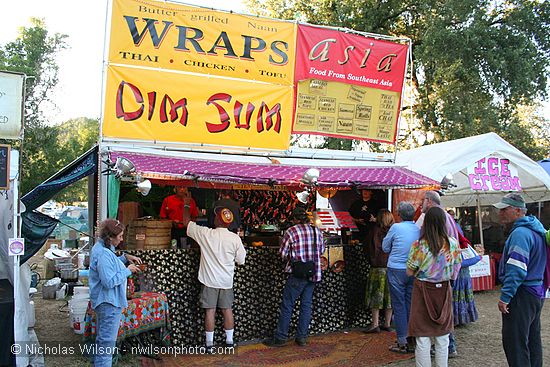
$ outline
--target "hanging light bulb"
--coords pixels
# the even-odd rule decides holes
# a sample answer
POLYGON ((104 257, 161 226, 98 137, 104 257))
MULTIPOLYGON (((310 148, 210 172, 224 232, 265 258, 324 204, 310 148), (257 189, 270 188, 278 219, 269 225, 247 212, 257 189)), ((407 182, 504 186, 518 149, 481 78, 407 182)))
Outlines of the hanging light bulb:
POLYGON ((320 173, 319 169, 315 168, 309 168, 304 174, 302 178, 302 182, 309 185, 315 185, 317 184, 320 173))
POLYGON ((298 201, 304 204, 306 204, 308 203, 309 191, 306 190, 298 193, 296 193, 296 194, 298 201))
POLYGON ((136 181, 135 184, 137 191, 143 195, 143 196, 147 196, 149 193, 152 187, 152 185, 150 181, 146 179, 143 179, 139 174, 135 176, 136 181))
POLYGON ((135 172, 135 166, 131 161, 126 158, 122 157, 118 157, 115 163, 114 167, 115 173, 115 178, 119 178, 125 175, 135 172))

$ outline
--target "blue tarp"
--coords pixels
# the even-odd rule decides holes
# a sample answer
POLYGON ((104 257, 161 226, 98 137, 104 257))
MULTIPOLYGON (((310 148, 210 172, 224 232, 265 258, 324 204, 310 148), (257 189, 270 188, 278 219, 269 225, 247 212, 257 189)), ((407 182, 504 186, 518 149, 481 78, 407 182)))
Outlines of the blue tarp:
POLYGON ((53 197, 55 194, 67 186, 97 172, 98 158, 98 146, 93 147, 66 167, 22 197, 21 199, 27 210, 21 215, 22 219, 22 226, 21 231, 22 235, 25 239, 25 254, 21 260, 21 264, 25 263, 32 256, 39 251, 53 231, 59 221, 46 215, 40 213, 34 210, 53 197))
POLYGON ((545 159, 537 162, 550 176, 550 157, 549 159, 545 159))

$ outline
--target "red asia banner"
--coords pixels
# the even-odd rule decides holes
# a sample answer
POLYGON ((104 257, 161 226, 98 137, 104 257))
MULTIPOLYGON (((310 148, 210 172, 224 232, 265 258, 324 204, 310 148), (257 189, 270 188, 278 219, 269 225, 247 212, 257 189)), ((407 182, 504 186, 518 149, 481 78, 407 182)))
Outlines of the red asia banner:
POLYGON ((403 85, 408 53, 408 45, 341 31, 308 25, 298 25, 295 78, 297 86, 296 112, 293 133, 306 133, 393 143, 396 137, 403 85))

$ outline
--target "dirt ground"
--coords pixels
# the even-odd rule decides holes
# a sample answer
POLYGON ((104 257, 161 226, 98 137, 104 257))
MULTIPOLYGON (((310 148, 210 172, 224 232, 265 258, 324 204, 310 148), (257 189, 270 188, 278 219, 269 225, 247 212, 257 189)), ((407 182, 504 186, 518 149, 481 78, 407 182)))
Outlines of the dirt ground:
MULTIPOLYGON (((476 302, 479 314, 479 321, 456 329, 459 357, 449 360, 449 367, 480 366, 488 367, 493 366, 507 366, 500 338, 501 319, 497 307, 498 291, 476 292, 476 302)), ((81 336, 73 333, 69 327, 68 312, 64 306, 65 301, 43 300, 39 292, 35 297, 36 309, 36 332, 40 341, 45 342, 77 343, 81 340, 81 336)), ((86 359, 78 354, 60 357, 45 356, 46 366, 54 366, 73 367, 90 365, 86 359)), ((550 346, 550 311, 548 305, 543 310, 542 321, 542 337, 544 346, 550 346)), ((130 356, 121 361, 117 366, 134 366, 139 363, 136 358, 130 356)), ((391 364, 392 367, 406 367, 415 365, 414 359, 391 364)), ((544 364, 550 364, 550 348, 546 347, 544 351, 544 364)))
MULTIPOLYGON (((477 322, 456 328, 455 332, 457 343, 458 357, 449 360, 449 367, 479 366, 488 367, 506 366, 507 364, 501 341, 501 317, 497 307, 499 291, 491 291, 475 292, 475 298, 476 306, 479 314, 479 318, 477 322)), ((550 310, 548 304, 543 309, 541 318, 542 336, 542 341, 545 365, 550 365, 550 310)), ((415 366, 414 358, 413 360, 399 362, 391 364, 392 367, 404 367, 415 366)))

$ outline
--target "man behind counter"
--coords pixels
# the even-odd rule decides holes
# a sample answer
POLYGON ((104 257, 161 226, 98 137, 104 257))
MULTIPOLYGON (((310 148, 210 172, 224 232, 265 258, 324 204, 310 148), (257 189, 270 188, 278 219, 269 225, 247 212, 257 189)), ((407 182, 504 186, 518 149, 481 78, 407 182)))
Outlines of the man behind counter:
POLYGON ((364 241, 369 228, 369 224, 376 222, 376 217, 377 213, 380 208, 379 204, 373 199, 373 190, 363 189, 361 192, 361 198, 352 203, 349 209, 349 212, 359 230, 358 239, 362 242, 364 241))
POLYGON ((186 237, 185 223, 186 223, 190 220, 195 221, 199 214, 197 206, 194 200, 186 187, 174 187, 175 194, 169 196, 164 199, 160 210, 160 218, 165 219, 170 219, 173 221, 172 234, 172 238, 177 240, 180 248, 184 246, 182 239, 186 237), (188 215, 191 218, 184 218, 184 209, 189 208, 188 215))

